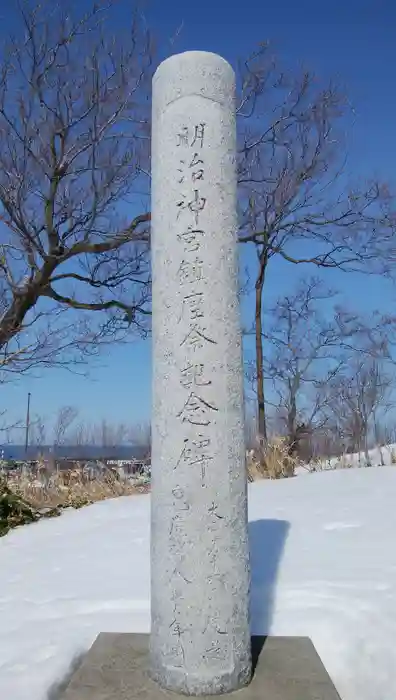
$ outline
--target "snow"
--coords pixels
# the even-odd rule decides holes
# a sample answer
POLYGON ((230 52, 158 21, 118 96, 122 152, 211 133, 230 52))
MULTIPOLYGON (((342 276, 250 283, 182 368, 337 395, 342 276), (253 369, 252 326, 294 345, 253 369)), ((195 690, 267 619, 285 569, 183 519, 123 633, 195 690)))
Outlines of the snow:
MULTIPOLYGON (((311 638, 343 700, 396 700, 396 551, 395 466, 327 471, 292 479, 259 482, 249 485, 249 511, 252 560, 252 632, 256 634, 307 635, 311 638)), ((55 700, 58 696, 59 685, 84 651, 88 649, 100 631, 119 631, 148 632, 150 619, 149 582, 149 496, 143 495, 106 501, 77 511, 68 510, 61 517, 20 528, 0 539, 0 698, 16 700, 55 700)))
POLYGON ((394 462, 396 458, 396 444, 388 444, 390 445, 378 446, 368 450, 368 459, 364 452, 348 454, 344 454, 338 457, 333 457, 326 460, 321 460, 318 464, 313 462, 309 464, 297 467, 296 474, 299 475, 305 472, 344 468, 358 467, 377 466, 391 466, 394 462))

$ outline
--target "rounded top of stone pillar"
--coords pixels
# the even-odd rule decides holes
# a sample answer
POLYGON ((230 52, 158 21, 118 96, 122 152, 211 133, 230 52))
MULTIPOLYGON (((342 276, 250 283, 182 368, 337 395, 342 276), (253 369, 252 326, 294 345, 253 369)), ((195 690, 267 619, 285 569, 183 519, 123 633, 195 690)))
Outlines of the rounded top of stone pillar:
POLYGON ((153 80, 153 88, 156 110, 161 111, 174 101, 189 96, 200 96, 224 105, 233 105, 235 98, 235 74, 229 63, 219 55, 214 53, 201 51, 189 51, 173 55, 162 62, 156 70, 153 80))

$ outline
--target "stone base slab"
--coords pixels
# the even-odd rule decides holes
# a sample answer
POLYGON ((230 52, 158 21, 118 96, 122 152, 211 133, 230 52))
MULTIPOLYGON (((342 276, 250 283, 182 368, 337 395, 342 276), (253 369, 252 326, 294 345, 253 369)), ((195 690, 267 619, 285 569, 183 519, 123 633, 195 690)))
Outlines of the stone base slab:
MULTIPOLYGON (((62 695, 60 700, 176 700, 183 697, 161 688, 149 678, 148 672, 149 654, 148 656, 149 635, 101 633, 87 654, 62 695)), ((252 651, 254 667, 254 674, 250 685, 245 688, 227 695, 237 700, 341 700, 310 639, 303 637, 261 637, 257 636, 252 638, 252 651)), ((209 700, 213 700, 213 696, 200 696, 209 700)))

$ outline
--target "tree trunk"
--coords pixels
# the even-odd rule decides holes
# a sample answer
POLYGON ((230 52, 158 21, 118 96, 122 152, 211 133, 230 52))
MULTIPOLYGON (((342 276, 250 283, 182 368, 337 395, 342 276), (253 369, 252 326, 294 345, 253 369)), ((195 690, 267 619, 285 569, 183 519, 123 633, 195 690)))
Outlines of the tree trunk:
POLYGON ((255 288, 255 335, 256 357, 257 402, 258 412, 258 433, 260 439, 267 440, 267 431, 265 405, 264 384, 263 361, 263 341, 262 302, 262 298, 266 267, 267 263, 267 256, 265 255, 259 258, 259 274, 256 281, 255 288))
POLYGON ((56 258, 52 256, 52 259, 46 260, 41 269, 37 272, 32 281, 26 284, 25 288, 17 293, 15 292, 8 308, 1 319, 0 330, 0 349, 2 349, 17 335, 20 330, 24 320, 28 313, 36 304, 39 298, 43 293, 58 262, 56 258))
POLYGON ((297 410, 296 399, 294 393, 290 398, 290 403, 288 413, 288 434, 289 454, 291 455, 297 451, 298 447, 297 425, 296 424, 297 410))

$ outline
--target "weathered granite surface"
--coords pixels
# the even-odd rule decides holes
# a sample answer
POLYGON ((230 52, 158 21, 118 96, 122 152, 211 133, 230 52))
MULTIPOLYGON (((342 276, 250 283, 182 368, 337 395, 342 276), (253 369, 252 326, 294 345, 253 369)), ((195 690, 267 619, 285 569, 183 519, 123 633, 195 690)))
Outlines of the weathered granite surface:
POLYGON ((235 77, 230 65, 217 55, 203 52, 189 52, 171 57, 160 65, 153 79, 152 141, 153 387, 152 452, 152 528, 151 577, 152 632, 150 646, 150 666, 152 675, 162 687, 189 694, 212 694, 233 690, 249 682, 251 674, 249 612, 249 579, 241 337, 238 296, 236 172, 235 77))

